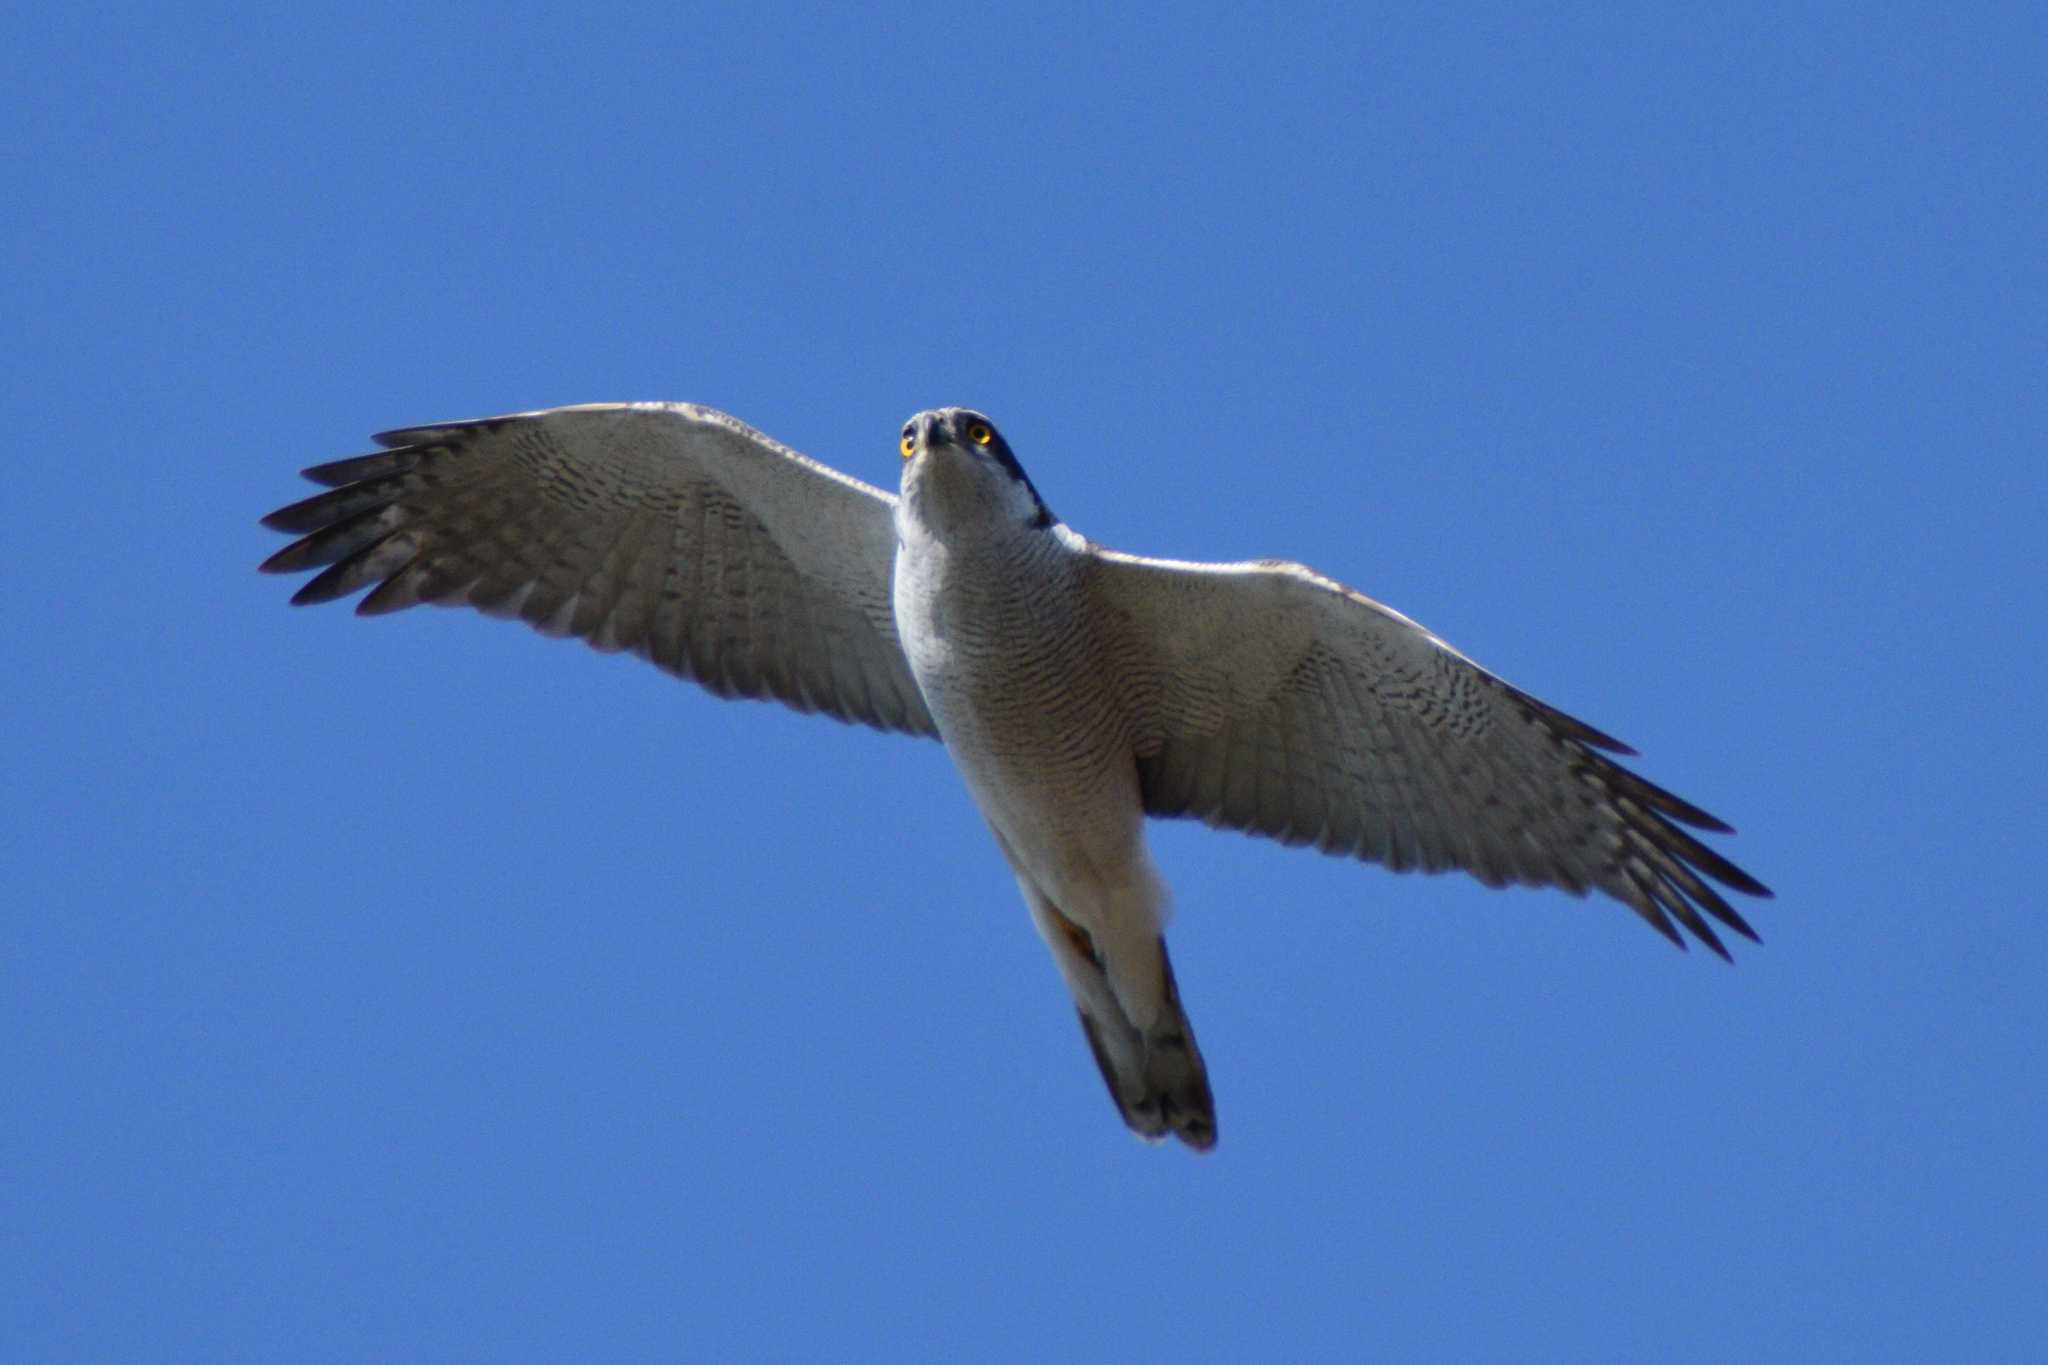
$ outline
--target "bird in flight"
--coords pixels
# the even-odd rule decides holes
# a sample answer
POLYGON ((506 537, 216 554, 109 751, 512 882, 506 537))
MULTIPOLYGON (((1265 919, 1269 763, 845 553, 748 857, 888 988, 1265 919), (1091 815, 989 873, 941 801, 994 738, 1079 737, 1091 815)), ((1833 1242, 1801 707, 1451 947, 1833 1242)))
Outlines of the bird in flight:
POLYGON ((383 432, 378 452, 305 470, 326 491, 268 515, 263 524, 300 537, 260 566, 276 573, 321 570, 291 600, 317 604, 370 588, 355 610, 370 616, 426 603, 471 607, 609 651, 630 651, 721 696, 770 700, 851 722, 940 740, 956 765, 1074 999, 1083 1033, 1122 1120, 1139 1135, 1209 1149, 1218 1135, 1211 1087, 1163 942, 1168 893, 1144 843, 1144 817, 1183 817, 1411 871, 1465 871, 1490 886, 1522 884, 1609 895, 1682 948, 1685 931, 1727 958, 1714 924, 1757 938, 1715 885, 1760 898, 1772 893, 1685 828, 1730 833, 1726 824, 1613 761, 1627 746, 1504 682, 1399 613, 1296 562, 1198 563, 1134 556, 1096 545, 1056 518, 989 417, 963 407, 922 411, 901 428, 901 492, 893 495, 801 455, 725 413, 686 403, 634 403, 567 407, 383 432))

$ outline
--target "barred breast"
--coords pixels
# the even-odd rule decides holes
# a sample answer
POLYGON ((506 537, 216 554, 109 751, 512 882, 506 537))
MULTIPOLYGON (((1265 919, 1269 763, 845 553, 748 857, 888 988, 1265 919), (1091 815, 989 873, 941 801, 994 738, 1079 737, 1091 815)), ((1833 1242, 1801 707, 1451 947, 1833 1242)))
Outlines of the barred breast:
MULTIPOLYGON (((1108 660, 1077 609, 1079 557, 1056 537, 1020 528, 1018 533, 971 545, 947 544, 912 533, 898 549, 894 590, 899 630, 911 668, 948 748, 991 825, 1028 861, 1125 858, 1143 819, 1129 725, 1103 671, 1108 660)), ((1054 884, 1068 879, 1056 867, 1034 868, 1054 884)))

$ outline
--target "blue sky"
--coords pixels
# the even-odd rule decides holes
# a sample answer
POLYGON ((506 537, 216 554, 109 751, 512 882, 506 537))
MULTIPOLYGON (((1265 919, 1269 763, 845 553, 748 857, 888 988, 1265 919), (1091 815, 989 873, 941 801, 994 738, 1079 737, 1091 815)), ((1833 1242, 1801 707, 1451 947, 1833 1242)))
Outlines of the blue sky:
POLYGON ((2048 28, 2038 7, 1367 8, 1285 14, 658 6, 608 12, 361 5, 24 12, 6 22, 4 397, 12 423, 0 839, 0 1354, 10 1359, 490 1359, 2021 1358, 2048 1338, 2041 1167, 2048 966, 2038 867, 2048 368, 2048 28), (1009 877, 939 748, 709 696, 646 668, 460 613, 288 610, 259 515, 306 492, 299 467, 365 450, 370 430, 572 401, 705 401, 876 483, 896 478, 895 431, 913 410, 958 401, 993 413, 1055 511, 1109 545, 1191 557, 1295 556, 1404 610, 1520 685, 1638 746, 1644 771, 1742 830, 1719 846, 1778 890, 1734 966, 1673 950, 1616 906, 1410 876, 1177 825, 1153 833, 1178 902, 1174 959, 1218 1089, 1223 1144, 1208 1158, 1137 1144, 1117 1123, 1009 877))

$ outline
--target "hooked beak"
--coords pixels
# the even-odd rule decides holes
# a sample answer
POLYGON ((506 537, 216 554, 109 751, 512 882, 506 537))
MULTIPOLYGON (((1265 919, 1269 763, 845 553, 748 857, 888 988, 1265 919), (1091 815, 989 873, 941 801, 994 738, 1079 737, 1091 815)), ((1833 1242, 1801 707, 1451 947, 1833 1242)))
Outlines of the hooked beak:
POLYGON ((921 450, 928 446, 941 420, 937 414, 927 412, 919 414, 906 424, 899 442, 900 454, 905 461, 912 459, 921 450))

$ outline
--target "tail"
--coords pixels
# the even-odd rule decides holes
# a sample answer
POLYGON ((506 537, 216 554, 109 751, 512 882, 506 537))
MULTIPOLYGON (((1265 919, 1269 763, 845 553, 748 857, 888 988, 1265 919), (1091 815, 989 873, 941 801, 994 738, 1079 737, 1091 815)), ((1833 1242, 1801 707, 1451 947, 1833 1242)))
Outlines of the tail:
POLYGON ((1144 929, 1125 921, 1131 931, 1114 942, 1099 943, 1020 872, 1017 882, 1043 940, 1051 951, 1076 1004, 1080 1024, 1111 1097, 1128 1128, 1151 1141, 1173 1136, 1197 1150, 1209 1150, 1218 1140, 1214 1104, 1203 1060, 1181 1002, 1166 947, 1148 914, 1144 929))
POLYGON ((1164 1003, 1151 1027, 1140 1032, 1111 1001, 1107 1009, 1077 993, 1077 1012, 1085 1036, 1112 1099, 1128 1127, 1146 1139, 1159 1140, 1170 1134, 1196 1150, 1205 1151, 1216 1145, 1217 1131, 1213 1098, 1205 1066, 1179 996, 1163 938, 1157 942, 1164 985, 1164 1003))

